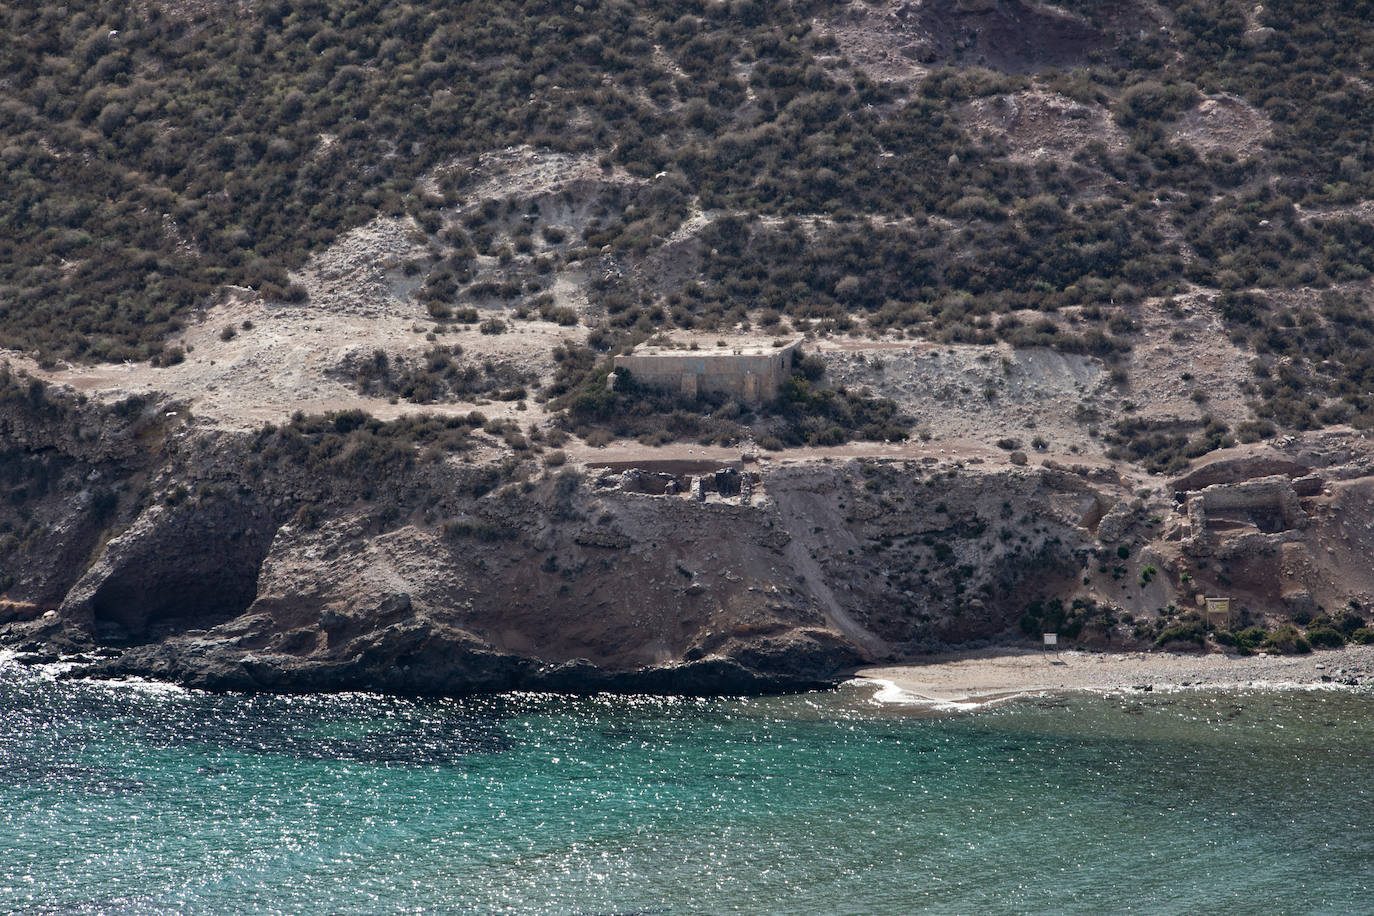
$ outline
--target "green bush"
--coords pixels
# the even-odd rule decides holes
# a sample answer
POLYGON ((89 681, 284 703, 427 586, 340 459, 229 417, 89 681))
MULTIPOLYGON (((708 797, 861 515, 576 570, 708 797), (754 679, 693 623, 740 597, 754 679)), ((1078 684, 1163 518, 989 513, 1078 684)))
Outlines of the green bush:
POLYGON ((1041 634, 1050 632, 1057 633, 1066 639, 1074 639, 1080 634, 1087 619, 1096 608, 1089 608, 1077 602, 1071 607, 1066 609, 1059 598, 1045 600, 1038 599, 1029 603, 1019 622, 1020 629, 1028 636, 1037 637, 1041 634))
POLYGON ((1205 642, 1206 632, 1203 626, 1197 622, 1188 622, 1168 627, 1161 631, 1155 641, 1156 647, 1161 647, 1171 642, 1194 642, 1200 646, 1205 642))
POLYGON ((1292 625, 1285 624, 1277 629, 1268 633, 1258 648, 1273 650, 1281 654, 1305 654, 1311 651, 1312 647, 1308 640, 1301 635, 1292 625))
POLYGON ((785 446, 821 446, 841 444, 852 439, 875 440, 905 440, 912 421, 898 410, 893 401, 841 388, 812 387, 805 357, 782 386, 777 401, 745 411, 742 405, 717 392, 701 392, 697 397, 686 397, 676 391, 641 383, 629 370, 617 369, 614 390, 606 388, 612 368, 610 362, 599 362, 592 350, 564 345, 555 350, 554 358, 559 367, 549 388, 551 407, 562 415, 564 425, 575 430, 598 425, 617 437, 633 437, 646 444, 659 445, 686 439, 731 446, 753 434, 785 446))
POLYGON ((451 346, 435 345, 413 362, 403 357, 392 357, 378 348, 369 357, 348 360, 341 369, 350 377, 360 393, 373 396, 395 396, 416 403, 430 403, 438 401, 469 400, 485 396, 500 400, 520 400, 526 396, 526 386, 536 382, 536 376, 510 363, 486 359, 479 363, 462 360, 463 348, 456 344, 451 346))
POLYGON ((1144 80, 1133 85, 1122 93, 1115 107, 1114 116, 1118 123, 1125 127, 1135 127, 1141 122, 1171 119, 1198 102, 1201 98, 1195 86, 1183 84, 1164 85, 1154 80, 1144 80))
POLYGON ((1269 632, 1265 627, 1256 626, 1244 629, 1236 633, 1236 644, 1239 648, 1253 652, 1266 642, 1269 636, 1269 632))
POLYGON ((1119 421, 1104 438, 1112 447, 1107 450, 1108 457, 1139 462, 1153 473, 1173 473, 1186 468, 1191 460, 1216 449, 1229 447, 1235 444, 1226 424, 1206 415, 1199 420, 1130 418, 1119 421))
POLYGON ((1340 631, 1329 627, 1315 627, 1308 629, 1305 635, 1308 642, 1313 648, 1338 648, 1345 645, 1347 639, 1340 631))

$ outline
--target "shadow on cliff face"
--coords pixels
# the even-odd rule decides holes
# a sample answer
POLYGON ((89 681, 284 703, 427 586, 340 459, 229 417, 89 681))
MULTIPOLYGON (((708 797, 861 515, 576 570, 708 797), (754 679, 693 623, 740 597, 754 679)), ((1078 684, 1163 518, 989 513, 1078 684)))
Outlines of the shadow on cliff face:
POLYGON ((129 530, 108 544, 105 552, 75 587, 65 603, 62 616, 85 627, 98 643, 128 645, 149 642, 190 629, 208 629, 242 614, 256 597, 259 570, 271 544, 275 523, 257 507, 223 498, 170 508, 160 507, 142 515, 129 530))
POLYGON ((922 4, 898 3, 891 15, 893 23, 914 22, 923 40, 906 52, 929 63, 942 62, 980 65, 1008 72, 1034 72, 1048 67, 1067 68, 1085 63, 1093 53, 1110 48, 1112 38, 1081 19, 1059 10, 1017 0, 998 2, 991 0, 928 0, 922 4))
POLYGON ((238 616, 249 606, 256 596, 256 568, 249 563, 238 563, 213 570, 190 569, 149 582, 139 570, 127 569, 114 576, 97 591, 91 602, 95 638, 102 643, 126 644, 154 640, 169 633, 192 628, 209 628, 238 616))

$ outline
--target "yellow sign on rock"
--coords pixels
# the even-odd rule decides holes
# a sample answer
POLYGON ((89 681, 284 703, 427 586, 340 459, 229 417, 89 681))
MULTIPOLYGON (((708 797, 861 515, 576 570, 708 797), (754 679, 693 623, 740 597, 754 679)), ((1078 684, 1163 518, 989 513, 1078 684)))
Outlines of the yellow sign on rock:
POLYGON ((1205 600, 1205 608, 1206 612, 1209 617, 1215 615, 1229 617, 1231 612, 1231 599, 1228 597, 1207 597, 1205 600))

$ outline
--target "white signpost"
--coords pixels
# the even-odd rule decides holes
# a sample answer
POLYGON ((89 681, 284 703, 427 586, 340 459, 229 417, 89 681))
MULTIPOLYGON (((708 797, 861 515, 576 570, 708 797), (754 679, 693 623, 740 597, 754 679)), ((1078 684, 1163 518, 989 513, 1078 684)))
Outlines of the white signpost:
POLYGON ((1058 643, 1058 633, 1043 633, 1043 640, 1045 647, 1057 647, 1058 643))

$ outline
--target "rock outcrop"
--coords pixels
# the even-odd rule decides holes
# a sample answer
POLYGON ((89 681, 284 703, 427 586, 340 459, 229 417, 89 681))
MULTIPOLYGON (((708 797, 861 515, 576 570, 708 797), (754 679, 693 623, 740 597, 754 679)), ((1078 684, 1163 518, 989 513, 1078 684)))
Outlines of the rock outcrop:
POLYGON ((1374 482, 1357 463, 1305 463, 1259 479, 1236 479, 1247 470, 1273 470, 1272 461, 1195 472, 1191 480, 1227 479, 1190 492, 1186 523, 1170 489, 1148 490, 1103 467, 994 465, 949 459, 858 459, 743 470, 731 463, 686 471, 652 466, 599 473, 501 457, 498 434, 487 440, 488 453, 422 451, 404 437, 410 427, 362 429, 354 416, 280 432, 237 434, 204 429, 177 407, 150 399, 111 409, 26 397, 0 400, 0 429, 8 435, 6 499, 0 509, 0 641, 43 660, 79 652, 75 675, 149 676, 214 690, 320 691, 363 690, 446 695, 518 689, 706 694, 794 690, 832 683, 859 662, 907 658, 948 646, 1020 638, 1072 603, 1082 641, 1117 646, 1154 638, 1138 625, 1204 593, 1231 594, 1258 614, 1297 615, 1372 597, 1366 559, 1374 547, 1374 482))

